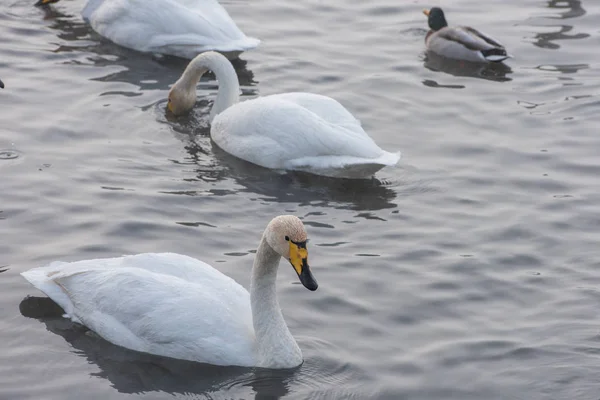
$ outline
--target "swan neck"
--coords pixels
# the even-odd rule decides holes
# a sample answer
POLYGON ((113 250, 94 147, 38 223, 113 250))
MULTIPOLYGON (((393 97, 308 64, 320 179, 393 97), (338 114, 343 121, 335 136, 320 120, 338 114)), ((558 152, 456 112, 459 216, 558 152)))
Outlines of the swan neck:
POLYGON ((84 19, 85 20, 89 23, 91 16, 96 10, 98 8, 101 6, 104 0, 89 0, 84 7, 81 13, 84 19))
POLYGON ((231 63, 223 56, 217 53, 209 52, 200 55, 193 59, 188 66, 182 76, 186 86, 195 88, 204 73, 209 70, 215 74, 219 87, 217 96, 210 113, 210 122, 217 115, 232 105, 239 101, 239 93, 240 89, 237 75, 231 63))
POLYGON ((256 333, 264 326, 266 321, 262 321, 261 318, 271 318, 266 316, 271 312, 281 315, 276 293, 276 282, 278 266, 281 257, 267 242, 265 236, 263 236, 257 251, 252 271, 251 286, 251 301, 253 316, 257 316, 260 318, 254 318, 254 325, 256 333))
POLYGON ((281 257, 268 243, 264 234, 257 251, 252 273, 250 294, 254 328, 256 337, 258 366, 269 367, 281 366, 285 367, 298 366, 302 361, 302 356, 299 348, 288 328, 283 317, 277 298, 276 289, 276 282, 278 266, 281 257))

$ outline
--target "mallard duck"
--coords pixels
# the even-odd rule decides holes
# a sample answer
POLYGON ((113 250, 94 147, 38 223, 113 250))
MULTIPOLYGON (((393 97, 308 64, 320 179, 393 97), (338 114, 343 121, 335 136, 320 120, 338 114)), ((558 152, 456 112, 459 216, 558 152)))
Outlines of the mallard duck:
POLYGON ((434 7, 429 10, 422 11, 428 18, 428 23, 430 30, 427 34, 425 40, 427 50, 448 58, 465 60, 475 62, 500 62, 510 57, 503 45, 494 39, 475 29, 467 26, 449 27, 442 9, 438 7, 434 7))
POLYGON ((4 83, 0 80, 0 88, 4 88, 5 87, 4 83))
POLYGON ((275 282, 279 263, 282 257, 290 262, 300 281, 308 290, 315 291, 318 285, 309 268, 307 260, 307 235, 301 219, 291 215, 274 217, 266 227, 256 253, 252 270, 250 292, 228 277, 204 262, 187 256, 170 253, 147 253, 116 258, 87 260, 68 263, 60 262, 22 272, 22 276, 63 308, 66 317, 89 328, 108 341, 132 350, 174 358, 212 364, 270 368, 293 368, 304 362, 301 351, 285 323, 277 298, 275 282))
MULTIPOLYGON (((226 54, 230 58, 234 58, 244 51, 254 48, 261 42, 257 39, 245 36, 217 0, 88 0, 82 12, 82 16, 97 33, 124 47, 143 52, 159 53, 191 59, 200 53, 211 50, 226 54)), ((60 0, 40 0, 34 5, 43 6, 58 2, 60 0)))
POLYGON ((237 157, 266 168, 285 170, 300 170, 326 176, 358 178, 369 176, 383 167, 396 164, 400 158, 400 153, 391 153, 381 149, 362 128, 360 122, 336 100, 322 95, 298 92, 276 94, 239 102, 239 85, 237 76, 231 63, 220 54, 213 52, 208 52, 200 55, 190 62, 183 74, 170 90, 168 100, 168 109, 177 116, 192 109, 196 101, 196 85, 203 74, 209 69, 214 73, 219 83, 219 91, 210 113, 211 123, 211 138, 220 148, 237 157))

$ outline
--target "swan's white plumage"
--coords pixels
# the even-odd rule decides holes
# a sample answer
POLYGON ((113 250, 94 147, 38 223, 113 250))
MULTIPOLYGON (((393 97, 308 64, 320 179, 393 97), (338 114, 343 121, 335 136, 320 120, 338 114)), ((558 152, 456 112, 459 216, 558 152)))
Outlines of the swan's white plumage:
POLYGON ((73 321, 84 324, 110 342, 134 350, 176 358, 219 365, 231 365, 252 366, 256 364, 254 344, 255 340, 249 293, 241 286, 209 265, 193 258, 173 253, 150 253, 117 258, 88 260, 69 263, 56 262, 44 267, 34 269, 21 273, 27 280, 59 304, 73 321))
POLYGON ((260 40, 245 36, 222 6, 215 0, 89 0, 82 12, 83 18, 87 20, 95 31, 119 45, 140 51, 167 54, 190 59, 203 52, 213 50, 228 54, 235 55, 258 46, 260 40))
POLYGON ((216 52, 206 52, 194 58, 169 92, 168 109, 177 115, 187 112, 194 106, 196 99, 196 84, 207 70, 213 71, 219 83, 219 91, 210 113, 211 123, 211 137, 216 144, 227 152, 239 158, 264 167, 274 169, 300 170, 322 175, 358 178, 368 177, 383 167, 396 164, 400 158, 400 153, 392 153, 382 150, 363 129, 359 121, 337 101, 329 97, 311 93, 295 92, 271 95, 239 102, 239 84, 234 68, 226 58, 216 52))
POLYGON ((211 128, 211 136, 217 145, 229 153, 245 160, 264 167, 275 169, 303 170, 326 175, 334 175, 338 172, 351 171, 355 173, 362 170, 367 176, 388 165, 396 165, 401 155, 384 151, 374 142, 362 128, 359 121, 334 99, 317 94, 292 92, 267 96, 235 104, 219 114, 214 118, 211 128))

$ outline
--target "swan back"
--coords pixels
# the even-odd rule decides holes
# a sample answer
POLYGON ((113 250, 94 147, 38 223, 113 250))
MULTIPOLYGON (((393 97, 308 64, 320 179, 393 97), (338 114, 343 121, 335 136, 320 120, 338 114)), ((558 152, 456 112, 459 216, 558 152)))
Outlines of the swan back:
POLYGON ((380 164, 378 169, 386 165, 394 165, 398 160, 400 155, 393 155, 380 149, 362 128, 359 122, 340 104, 329 97, 307 93, 287 93, 262 97, 240 103, 226 110, 214 119, 211 128, 211 137, 224 150, 242 159, 268 168, 283 169, 299 169, 305 165, 316 169, 341 168, 347 165, 365 163, 380 164))
POLYGON ((69 263, 58 263, 24 272, 23 276, 59 304, 70 318, 85 325, 110 342, 133 350, 193 361, 205 362, 217 365, 255 365, 255 358, 253 346, 254 339, 249 293, 233 280, 206 264, 192 258, 170 253, 148 254, 108 259, 90 260, 69 263))
POLYGON ((202 52, 212 50, 224 52, 241 52, 255 47, 260 43, 257 39, 246 37, 217 0, 90 0, 81 14, 98 33, 120 45, 141 51, 169 54, 190 59, 202 52))

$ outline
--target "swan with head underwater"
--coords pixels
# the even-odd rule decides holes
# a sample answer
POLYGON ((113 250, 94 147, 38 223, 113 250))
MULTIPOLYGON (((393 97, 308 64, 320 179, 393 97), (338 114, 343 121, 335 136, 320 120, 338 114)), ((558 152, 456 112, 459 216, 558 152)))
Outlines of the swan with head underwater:
POLYGON ((239 85, 237 76, 231 63, 218 53, 208 52, 198 56, 191 61, 179 79, 172 87, 169 93, 167 107, 174 115, 181 115, 192 109, 196 101, 196 86, 203 74, 210 69, 215 74, 219 85, 218 93, 210 113, 211 126, 210 133, 213 140, 220 148, 237 157, 266 168, 284 170, 298 170, 326 176, 360 178, 371 176, 382 167, 396 165, 400 158, 400 153, 392 153, 382 150, 365 132, 356 118, 337 101, 329 97, 312 93, 294 92, 270 95, 239 102, 239 85))
POLYGON ((501 43, 480 31, 468 26, 449 27, 442 9, 438 7, 434 7, 429 10, 422 11, 428 18, 428 25, 430 29, 426 36, 425 41, 427 50, 437 54, 448 58, 473 62, 501 62, 512 56, 507 53, 505 48, 501 43))
MULTIPOLYGON (((258 47, 260 40, 248 37, 242 32, 217 0, 88 0, 82 12, 82 16, 98 34, 121 46, 139 51, 171 55, 190 59, 202 52, 213 50, 225 54, 230 58, 235 58, 242 52, 258 47)), ((45 6, 60 1, 58 0, 40 0, 34 5, 45 6)))
POLYGON ((69 263, 55 262, 47 266, 29 270, 20 274, 64 309, 66 317, 86 326, 108 341, 133 350, 174 358, 218 365, 275 368, 293 368, 304 362, 301 351, 286 325, 277 300, 276 279, 279 261, 282 257, 288 259, 303 285, 313 292, 318 286, 307 262, 307 235, 301 220, 291 214, 274 217, 266 227, 256 253, 252 270, 250 293, 233 280, 202 261, 187 256, 170 253, 148 253, 116 258, 88 260, 69 263))

